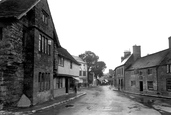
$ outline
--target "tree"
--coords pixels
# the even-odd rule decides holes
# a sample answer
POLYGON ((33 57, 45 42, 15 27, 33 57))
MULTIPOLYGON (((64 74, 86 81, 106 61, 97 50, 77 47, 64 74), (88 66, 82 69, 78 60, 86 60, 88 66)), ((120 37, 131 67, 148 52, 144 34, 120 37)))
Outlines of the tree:
POLYGON ((97 61, 95 65, 92 69, 92 71, 95 73, 96 79, 98 75, 100 77, 103 76, 103 71, 105 70, 106 66, 105 62, 101 61, 98 61, 98 63, 97 61))
POLYGON ((99 58, 95 53, 90 51, 86 51, 84 54, 80 54, 79 56, 82 60, 83 58, 83 62, 84 60, 87 64, 87 70, 90 71, 91 71, 92 67, 94 67, 94 66, 98 60, 99 58))
POLYGON ((97 62, 99 58, 94 52, 90 51, 86 51, 85 53, 79 55, 80 58, 84 60, 82 61, 85 61, 87 63, 87 67, 88 75, 87 73, 88 81, 88 85, 90 83, 89 79, 89 75, 92 70, 92 69, 95 65, 97 62))

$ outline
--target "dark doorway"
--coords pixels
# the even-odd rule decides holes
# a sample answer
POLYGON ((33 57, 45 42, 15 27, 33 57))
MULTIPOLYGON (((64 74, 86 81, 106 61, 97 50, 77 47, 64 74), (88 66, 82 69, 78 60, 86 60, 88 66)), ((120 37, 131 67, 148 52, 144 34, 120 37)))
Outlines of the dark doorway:
POLYGON ((121 79, 121 83, 120 86, 121 84, 121 89, 123 89, 123 79, 121 79))
POLYGON ((140 89, 140 91, 143 91, 143 81, 139 81, 140 89))
POLYGON ((68 78, 65 78, 65 84, 66 92, 67 94, 69 89, 67 88, 69 88, 68 85, 68 78))

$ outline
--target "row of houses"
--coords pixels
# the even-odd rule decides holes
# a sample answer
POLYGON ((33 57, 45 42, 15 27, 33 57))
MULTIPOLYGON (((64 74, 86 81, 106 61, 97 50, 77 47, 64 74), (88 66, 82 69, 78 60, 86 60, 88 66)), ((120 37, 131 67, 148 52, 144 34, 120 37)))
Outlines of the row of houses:
POLYGON ((141 46, 136 46, 138 45, 133 46, 133 51, 132 55, 130 51, 125 51, 123 57, 121 57, 121 64, 115 68, 114 73, 114 85, 118 90, 137 94, 152 95, 156 95, 160 97, 171 97, 171 37, 169 37, 169 48, 158 52, 141 57, 141 46))
POLYGON ((21 106, 26 106, 35 105, 49 100, 59 96, 68 94, 69 93, 74 93, 72 88, 76 81, 86 85, 87 81, 87 66, 85 62, 78 57, 73 56, 64 48, 60 45, 57 34, 51 14, 47 0, 1 0, 0 3, 0 104, 6 105, 21 106), (27 105, 25 103, 27 99, 27 105))

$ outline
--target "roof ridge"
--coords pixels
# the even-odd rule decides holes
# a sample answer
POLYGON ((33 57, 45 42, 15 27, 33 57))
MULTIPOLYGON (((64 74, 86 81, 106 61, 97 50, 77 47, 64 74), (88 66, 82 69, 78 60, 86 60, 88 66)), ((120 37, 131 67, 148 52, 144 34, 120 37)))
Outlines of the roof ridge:
POLYGON ((138 60, 142 58, 146 58, 146 57, 154 55, 168 50, 170 49, 166 49, 164 50, 163 50, 150 54, 147 55, 139 58, 138 60))
POLYGON ((168 53, 169 49, 164 49, 166 50, 162 50, 152 54, 145 56, 140 58, 135 61, 134 62, 131 66, 131 67, 128 68, 128 70, 133 70, 131 69, 140 68, 138 69, 142 68, 140 69, 145 68, 152 67, 160 65, 161 63, 165 58, 168 53))

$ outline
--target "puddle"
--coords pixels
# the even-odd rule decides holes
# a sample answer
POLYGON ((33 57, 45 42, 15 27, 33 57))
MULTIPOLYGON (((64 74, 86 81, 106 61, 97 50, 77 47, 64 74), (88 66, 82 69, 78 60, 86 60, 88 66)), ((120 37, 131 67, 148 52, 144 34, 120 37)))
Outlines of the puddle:
POLYGON ((69 108, 74 107, 74 105, 67 105, 64 107, 69 108))

